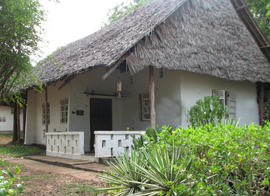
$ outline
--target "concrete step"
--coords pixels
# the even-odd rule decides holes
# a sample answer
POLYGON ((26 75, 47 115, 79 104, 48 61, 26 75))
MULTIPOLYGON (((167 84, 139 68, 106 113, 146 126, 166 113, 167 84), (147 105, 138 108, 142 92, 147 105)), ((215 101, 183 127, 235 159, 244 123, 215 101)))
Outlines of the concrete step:
POLYGON ((70 168, 75 169, 87 171, 97 172, 101 173, 105 171, 108 172, 113 172, 110 166, 105 165, 100 163, 95 162, 95 161, 72 159, 63 158, 47 156, 25 156, 24 158, 49 164, 54 165, 70 168))

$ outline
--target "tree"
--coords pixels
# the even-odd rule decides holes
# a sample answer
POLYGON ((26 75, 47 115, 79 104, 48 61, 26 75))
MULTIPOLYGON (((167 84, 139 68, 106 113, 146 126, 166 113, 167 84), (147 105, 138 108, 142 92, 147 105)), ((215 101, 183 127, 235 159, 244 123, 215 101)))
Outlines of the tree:
POLYGON ((266 36, 268 39, 269 41, 270 39, 270 1, 268 0, 246 0, 246 2, 258 25, 262 31, 266 36))
POLYGON ((130 0, 126 2, 117 3, 116 6, 111 9, 109 9, 109 11, 107 14, 108 18, 107 22, 103 22, 102 27, 106 26, 117 20, 134 11, 140 7, 154 0, 130 0))
POLYGON ((38 42, 42 41, 42 31, 41 24, 44 19, 45 15, 41 5, 38 0, 0 0, 0 102, 6 99, 8 95, 13 94, 19 89, 26 85, 36 80, 33 72, 33 68, 30 61, 30 55, 35 55, 38 50, 38 42))

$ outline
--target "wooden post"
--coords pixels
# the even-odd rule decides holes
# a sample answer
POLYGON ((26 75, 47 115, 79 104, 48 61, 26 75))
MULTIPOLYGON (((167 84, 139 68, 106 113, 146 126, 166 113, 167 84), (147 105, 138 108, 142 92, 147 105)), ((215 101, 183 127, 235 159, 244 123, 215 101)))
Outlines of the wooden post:
POLYGON ((264 124, 264 84, 262 83, 260 83, 260 99, 259 103, 260 117, 260 125, 263 126, 264 124))
POLYGON ((149 91, 150 107, 150 116, 151 128, 155 129, 156 127, 156 119, 155 102, 155 87, 154 74, 154 70, 153 66, 149 66, 149 91))
POLYGON ((18 103, 14 102, 13 107, 14 108, 13 112, 14 110, 13 115, 13 136, 12 140, 13 142, 17 141, 17 105, 16 104, 18 103))
POLYGON ((27 99, 28 91, 26 91, 24 97, 25 103, 23 113, 23 138, 25 142, 25 138, 26 124, 26 115, 27 103, 27 99))
POLYGON ((16 103, 17 113, 17 123, 16 121, 17 125, 17 142, 20 143, 20 107, 18 103, 16 103))
POLYGON ((48 130, 48 92, 47 87, 44 88, 45 92, 45 131, 47 134, 48 130))

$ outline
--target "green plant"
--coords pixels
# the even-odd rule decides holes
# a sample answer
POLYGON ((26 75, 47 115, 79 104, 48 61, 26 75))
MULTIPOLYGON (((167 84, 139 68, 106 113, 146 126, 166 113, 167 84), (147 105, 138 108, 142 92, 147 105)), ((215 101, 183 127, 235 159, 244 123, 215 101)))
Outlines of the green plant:
POLYGON ((130 136, 133 138, 133 145, 131 146, 133 150, 139 150, 147 144, 151 142, 152 143, 156 143, 158 142, 158 138, 157 134, 160 134, 162 130, 159 126, 156 126, 156 130, 150 127, 146 129, 145 133, 140 136, 139 138, 135 138, 135 135, 130 136))
MULTIPOLYGON (((0 171, 0 196, 15 195, 17 194, 17 189, 19 192, 23 192, 23 188, 22 184, 17 184, 16 187, 17 187, 15 191, 15 185, 13 184, 15 181, 21 179, 12 174, 12 173, 8 167, 7 170, 4 170, 0 171)), ((18 168, 16 168, 16 174, 18 174, 20 173, 20 169, 18 168)))
POLYGON ((219 96, 215 95, 211 96, 208 96, 204 97, 204 100, 200 100, 196 101, 196 105, 191 108, 187 113, 187 117, 193 127, 197 127, 202 126, 206 124, 213 124, 215 117, 218 121, 223 118, 222 117, 226 115, 228 108, 223 104, 225 103, 220 103, 219 96))
POLYGON ((127 195, 174 195, 180 192, 183 194, 188 192, 195 183, 189 171, 192 164, 192 158, 186 159, 182 155, 190 152, 184 152, 180 149, 172 148, 172 151, 167 151, 166 148, 158 147, 146 152, 145 148, 141 151, 132 151, 130 160, 126 151, 123 156, 117 156, 115 164, 109 163, 116 172, 116 174, 112 173, 104 173, 108 176, 102 176, 103 179, 112 187, 99 190, 117 190, 116 195, 122 196, 127 195), (175 185, 181 185, 181 189, 180 187, 175 185))
POLYGON ((180 127, 170 131, 170 127, 164 126, 162 132, 158 135, 160 139, 156 145, 164 146, 169 152, 173 146, 185 150, 190 150, 195 158, 191 167, 190 171, 192 175, 196 180, 196 185, 192 189, 193 193, 200 195, 270 195, 270 187, 269 183, 270 179, 270 147, 269 143, 270 133, 270 123, 268 122, 266 126, 262 127, 257 125, 245 125, 242 127, 237 127, 234 125, 220 125, 216 127, 210 124, 196 128, 190 127, 186 129, 180 127))
POLYGON ((240 118, 236 121, 229 117, 228 118, 224 118, 226 117, 224 116, 223 115, 221 119, 219 119, 216 117, 214 117, 213 124, 213 126, 217 127, 221 126, 225 126, 230 125, 234 127, 238 127, 240 122, 240 118))
POLYGON ((137 183, 140 182, 145 182, 145 181, 142 177, 141 179, 141 174, 138 169, 133 166, 133 162, 139 165, 142 165, 144 160, 143 159, 142 153, 141 153, 137 151, 131 151, 131 155, 130 159, 127 152, 125 152, 122 157, 121 155, 116 156, 115 163, 111 162, 107 162, 117 174, 114 173, 104 172, 105 175, 101 176, 102 179, 106 180, 108 184, 111 187, 107 188, 99 189, 100 190, 113 190, 117 191, 117 195, 125 195, 137 193, 140 189, 141 191, 141 185, 137 183))

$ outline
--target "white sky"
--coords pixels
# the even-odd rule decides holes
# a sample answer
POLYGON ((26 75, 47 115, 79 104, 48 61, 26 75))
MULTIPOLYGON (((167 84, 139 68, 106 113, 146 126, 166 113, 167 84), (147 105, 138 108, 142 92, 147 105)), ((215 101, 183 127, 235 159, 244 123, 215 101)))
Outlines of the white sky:
POLYGON ((57 3, 53 0, 40 0, 40 2, 47 11, 47 20, 43 26, 45 30, 44 39, 47 43, 39 44, 42 52, 41 57, 38 58, 34 57, 34 59, 41 60, 54 51, 59 47, 64 46, 72 42, 91 34, 96 31, 100 29, 103 21, 106 21, 107 17, 108 10, 114 7, 118 3, 125 1, 123 0, 60 0, 60 3, 57 3))

